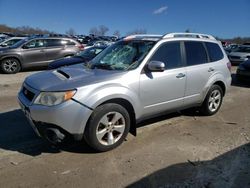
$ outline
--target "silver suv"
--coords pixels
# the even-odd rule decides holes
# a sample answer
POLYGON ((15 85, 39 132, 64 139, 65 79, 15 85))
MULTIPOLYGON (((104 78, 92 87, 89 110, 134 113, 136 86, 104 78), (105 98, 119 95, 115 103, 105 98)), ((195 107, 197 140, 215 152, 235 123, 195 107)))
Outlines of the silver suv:
POLYGON ((5 73, 9 74, 16 73, 23 69, 27 68, 36 67, 47 67, 50 62, 57 59, 65 57, 72 56, 78 52, 83 49, 83 46, 75 40, 69 38, 55 37, 29 37, 31 38, 26 38, 18 42, 12 46, 7 48, 0 48, 0 70, 5 73))
POLYGON ((20 91, 18 97, 21 107, 35 131, 38 135, 46 138, 53 143, 60 142, 70 134, 77 140, 84 138, 89 145, 100 152, 110 150, 121 144, 129 132, 136 133, 136 124, 141 121, 163 113, 170 112, 192 107, 200 107, 200 112, 206 115, 213 115, 220 109, 223 97, 231 84, 230 63, 220 43, 213 36, 201 34, 173 33, 162 36, 154 35, 139 35, 129 36, 119 41, 107 48, 87 64, 74 66, 35 74, 26 78, 20 91))

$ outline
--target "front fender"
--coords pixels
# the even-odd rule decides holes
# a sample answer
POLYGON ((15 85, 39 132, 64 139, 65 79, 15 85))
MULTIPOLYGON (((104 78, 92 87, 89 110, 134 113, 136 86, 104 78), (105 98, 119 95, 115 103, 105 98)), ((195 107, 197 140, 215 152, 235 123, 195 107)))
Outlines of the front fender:
POLYGON ((1 55, 0 60, 1 62, 3 59, 10 58, 14 58, 18 59, 21 64, 22 62, 22 57, 20 55, 16 54, 7 54, 5 55, 1 55))
POLYGON ((133 106, 135 113, 136 119, 141 116, 142 110, 140 101, 139 97, 136 93, 136 91, 134 91, 124 86, 111 84, 110 85, 106 85, 98 88, 92 89, 88 88, 83 88, 79 89, 74 97, 74 99, 78 100, 78 101, 92 109, 94 109, 101 104, 109 100, 116 99, 122 99, 126 100, 133 106))

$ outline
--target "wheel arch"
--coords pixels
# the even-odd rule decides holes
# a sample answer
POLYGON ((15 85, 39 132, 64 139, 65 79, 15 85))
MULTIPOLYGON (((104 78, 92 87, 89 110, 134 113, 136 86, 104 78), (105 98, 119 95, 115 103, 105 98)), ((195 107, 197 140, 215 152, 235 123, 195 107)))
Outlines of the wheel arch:
POLYGON ((223 92, 223 97, 225 95, 226 91, 226 87, 224 83, 225 82, 219 81, 217 81, 213 83, 213 85, 217 85, 220 86, 223 92))
POLYGON ((1 57, 0 62, 0 66, 3 66, 1 65, 4 60, 9 59, 13 59, 17 60, 20 66, 20 72, 23 68, 21 59, 17 56, 3 56, 5 57, 1 57))
POLYGON ((103 102, 99 105, 97 106, 100 106, 104 104, 111 103, 119 104, 120 105, 126 109, 130 117, 131 122, 130 129, 130 133, 135 136, 136 136, 136 117, 134 108, 132 104, 127 100, 123 98, 114 98, 103 102))

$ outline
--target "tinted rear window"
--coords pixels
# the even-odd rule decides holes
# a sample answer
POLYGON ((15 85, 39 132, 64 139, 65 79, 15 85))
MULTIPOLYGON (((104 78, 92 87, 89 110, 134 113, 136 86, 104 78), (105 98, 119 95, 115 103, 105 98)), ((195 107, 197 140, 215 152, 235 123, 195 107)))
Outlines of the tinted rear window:
POLYGON ((64 45, 61 39, 47 39, 47 46, 49 47, 60 46, 64 46, 64 45))
POLYGON ((209 55, 210 61, 211 62, 219 61, 219 60, 223 59, 224 56, 221 50, 221 49, 218 44, 209 42, 206 42, 205 44, 209 55))
POLYGON ((202 42, 190 41, 186 41, 185 44, 186 54, 187 66, 197 65, 205 63, 209 62, 208 61, 207 54, 203 44, 202 42))

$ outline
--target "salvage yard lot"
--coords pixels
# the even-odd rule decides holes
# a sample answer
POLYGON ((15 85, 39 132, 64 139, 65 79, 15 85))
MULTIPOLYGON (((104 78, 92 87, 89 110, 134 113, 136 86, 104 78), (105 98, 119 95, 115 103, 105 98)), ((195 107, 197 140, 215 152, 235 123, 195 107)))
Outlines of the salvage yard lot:
MULTIPOLYGON (((0 187, 11 187, 87 187, 174 187, 195 186, 200 187, 205 186, 210 187, 250 187, 250 101, 250 86, 233 82, 231 89, 227 94, 220 110, 215 116, 205 117, 189 112, 176 113, 150 120, 139 125, 137 137, 129 136, 122 146, 112 151, 104 153, 96 153, 83 142, 79 143, 70 143, 66 146, 57 149, 36 136, 26 120, 18 105, 16 98, 18 92, 25 77, 36 72, 24 72, 14 75, 0 75, 0 187)), ((236 67, 232 67, 234 73, 236 67)))

